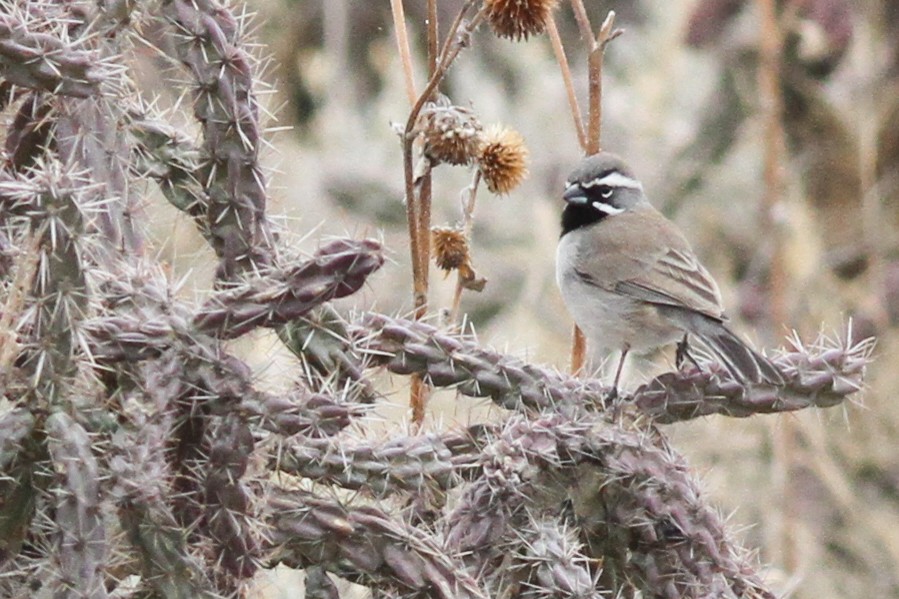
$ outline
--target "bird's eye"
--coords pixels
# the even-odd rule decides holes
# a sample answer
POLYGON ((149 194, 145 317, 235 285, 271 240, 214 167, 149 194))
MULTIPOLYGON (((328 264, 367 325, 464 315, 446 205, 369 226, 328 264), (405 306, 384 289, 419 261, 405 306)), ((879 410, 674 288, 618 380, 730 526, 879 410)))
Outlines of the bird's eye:
POLYGON ((600 186, 599 191, 601 196, 606 199, 610 198, 613 194, 613 190, 611 187, 605 186, 600 186))

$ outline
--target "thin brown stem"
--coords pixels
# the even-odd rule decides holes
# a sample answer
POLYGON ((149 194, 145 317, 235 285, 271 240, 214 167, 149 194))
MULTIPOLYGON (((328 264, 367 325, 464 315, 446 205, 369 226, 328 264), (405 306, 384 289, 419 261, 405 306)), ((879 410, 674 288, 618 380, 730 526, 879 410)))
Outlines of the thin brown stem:
MULTIPOLYGON (((882 96, 878 94, 869 94, 864 96, 862 105, 858 107, 861 115, 881 115, 858 119, 859 154, 858 162, 862 194, 861 208, 864 249, 869 265, 866 275, 867 288, 871 290, 874 301, 869 304, 876 330, 885 331, 890 325, 889 304, 886 269, 889 244, 889 220, 884 209, 884 194, 878 183, 878 141, 879 133, 885 126, 883 113, 876 108, 882 103, 882 96)), ((861 42, 866 60, 870 65, 877 65, 876 40, 866 37, 861 42)))
MULTIPOLYGON (((423 284, 423 289, 417 289, 415 295, 415 319, 421 318, 426 314, 430 261, 430 239, 429 234, 431 215, 432 189, 432 171, 429 167, 422 177, 419 185, 418 208, 416 216, 417 255, 413 254, 412 258, 418 261, 417 268, 419 279, 423 284)), ((427 32, 428 66, 429 81, 433 79, 438 68, 439 36, 436 0, 428 0, 427 32)), ((421 376, 413 374, 410 390, 410 404, 412 412, 412 423, 416 430, 420 430, 424 422, 425 411, 429 395, 429 387, 421 376)), ((421 95, 427 100, 431 99, 433 92, 421 95)))
POLYGON ((430 390, 420 373, 410 378, 410 396, 411 418, 414 431, 419 431, 424 423, 425 415, 425 411, 430 390))
MULTIPOLYGON (((594 39, 590 22, 583 4, 582 0, 572 0, 571 4, 577 21, 588 50, 588 68, 589 106, 587 130, 584 137, 582 124, 578 127, 579 140, 587 155, 598 153, 601 149, 602 97, 602 75, 604 51, 608 43, 623 33, 623 30, 614 28, 615 11, 609 12, 600 29, 598 36, 594 39)), ((575 325, 572 337, 571 362, 572 373, 578 374, 583 372, 586 360, 586 341, 582 331, 575 325)), ((576 100, 572 102, 573 91, 569 91, 569 101, 574 107, 576 100)), ((550 22, 550 35, 553 39, 554 24, 550 22)), ((559 61, 565 77, 565 67, 559 61)), ((581 117, 577 116, 578 123, 582 123, 581 117)))
POLYGON ((433 75, 436 70, 439 50, 439 34, 437 6, 436 0, 428 0, 428 48, 429 70, 429 75, 433 75))
MULTIPOLYGON (((772 323, 785 323, 788 315, 786 258, 778 214, 783 212, 780 205, 783 201, 784 179, 783 165, 786 158, 783 116, 783 98, 781 94, 782 34, 775 0, 758 0, 760 24, 758 83, 764 123, 764 189, 760 212, 761 230, 774 231, 769 286, 769 303, 772 323)), ((782 518, 779 539, 782 564, 787 572, 795 571, 797 565, 795 538, 795 498, 791 490, 791 478, 796 450, 796 421, 785 420, 774 435, 776 479, 782 495, 782 518)))
MULTIPOLYGON (((780 226, 777 214, 781 212, 780 205, 783 200, 784 176, 783 167, 786 147, 783 123, 783 100, 780 87, 781 34, 774 0, 758 0, 761 20, 761 37, 760 41, 761 59, 758 75, 765 129, 764 150, 764 175, 765 189, 762 199, 760 218, 763 230, 778 230, 780 226)), ((776 235, 771 267, 771 319, 780 323, 787 321, 786 291, 783 257, 783 247, 780 236, 776 235)))
POLYGON ((599 152, 601 148, 600 140, 602 116, 602 108, 601 104, 603 59, 605 49, 609 42, 623 33, 623 30, 614 28, 615 12, 610 11, 603 23, 597 38, 589 54, 589 109, 587 139, 588 154, 593 154, 599 152))
MULTIPOLYGON (((476 4, 478 0, 468 0, 459 12, 448 31, 447 37, 438 56, 435 49, 440 47, 437 37, 436 5, 429 4, 429 21, 428 32, 429 64, 433 69, 426 87, 414 102, 407 121, 403 137, 403 156, 407 218, 412 266, 414 315, 417 320, 427 313, 429 282, 431 199, 431 179, 429 171, 422 179, 417 192, 413 162, 414 129, 422 108, 427 102, 432 100, 435 92, 464 45, 458 36, 465 18, 469 12, 476 4)), ((413 377, 411 382, 410 399, 413 423, 418 428, 423 423, 428 392, 428 387, 420 377, 413 377)), ((467 26, 468 31, 476 29, 485 14, 482 8, 467 26)))
POLYGON ((411 52, 406 25, 403 4, 402 0, 391 0, 391 4, 395 35, 398 49, 402 64, 407 95, 409 100, 410 105, 414 105, 416 98, 411 52))
MULTIPOLYGON (((409 116, 404 133, 405 134, 404 145, 410 148, 413 140, 412 132, 418 117, 424 105, 430 100, 433 93, 446 74, 449 67, 458 55, 462 48, 462 44, 458 43, 457 36, 466 13, 476 4, 476 0, 468 0, 459 13, 451 26, 446 40, 441 51, 436 71, 432 75, 426 87, 414 104, 409 116)), ((472 20, 468 26, 468 30, 474 30, 480 23, 484 15, 484 11, 480 11, 472 20)), ((408 161, 409 169, 408 183, 412 183, 411 150, 408 161)))
MULTIPOLYGON (((764 122, 764 190, 761 203, 760 222, 762 230, 778 232, 781 228, 780 217, 784 186, 785 137, 783 121, 783 100, 780 87, 781 73, 781 36, 775 0, 758 0, 761 20, 760 59, 758 77, 761 105, 764 122)), ((770 292, 771 320, 775 323, 783 323, 788 320, 787 291, 783 241, 780 234, 773 236, 774 245, 771 266, 770 292)))
POLYGON ((560 69, 565 87, 570 110, 573 119, 578 140, 580 146, 586 153, 587 147, 587 140, 582 117, 574 86, 570 68, 561 39, 553 16, 551 12, 547 24, 547 31, 549 35, 555 56, 560 69))
MULTIPOLYGON (((410 248, 412 259, 414 304, 416 313, 419 317, 425 313, 427 305, 428 284, 427 277, 427 256, 422 266, 422 251, 423 247, 421 230, 429 231, 430 223, 424 221, 423 217, 427 216, 429 222, 430 208, 420 206, 416 198, 413 159, 414 128, 422 108, 432 95, 462 47, 456 38, 465 16, 476 3, 476 0, 468 0, 458 14, 451 27, 437 63, 437 69, 432 75, 426 87, 415 102, 407 120, 403 138, 403 154, 407 218, 410 240, 410 248)), ((475 29, 485 13, 481 10, 469 24, 469 29, 475 29)))
MULTIPOLYGON (((462 202, 463 222, 463 229, 466 240, 471 248, 471 239, 473 227, 473 219, 476 202, 477 192, 481 179, 481 173, 479 169, 476 169, 470 186, 466 188, 467 196, 462 202)), ((456 285, 450 315, 450 323, 455 326, 459 321, 461 310, 461 300, 465 281, 461 270, 457 272, 456 285)))
POLYGON ((600 142, 601 123, 602 115, 601 107, 602 79, 603 53, 602 49, 597 47, 590 53, 588 61, 589 74, 588 81, 588 103, 587 148, 585 152, 589 155, 598 153, 601 147, 600 142))
POLYGON ((588 45, 588 52, 592 52, 596 44, 593 34, 592 27, 589 18, 582 0, 571 0, 571 4, 580 32, 582 38, 588 45))
MULTIPOLYGON (((427 294, 427 283, 429 279, 430 261, 430 231, 432 196, 432 180, 431 169, 428 170, 421 182, 420 191, 417 229, 419 253, 419 270, 425 283, 425 294, 427 294)), ((417 306, 417 318, 423 317, 425 313, 427 297, 425 303, 417 306)))
POLYGON ((571 371, 573 375, 578 376, 584 373, 586 361, 586 340, 584 334, 578 326, 574 325, 572 334, 571 365, 571 371))
POLYGON ((426 305, 427 289, 427 282, 422 280, 420 264, 420 254, 418 228, 419 219, 417 203, 415 199, 414 178, 411 165, 412 157, 412 144, 410 140, 405 140, 403 147, 404 166, 407 162, 411 166, 405 167, 406 208, 408 231, 410 243, 411 264, 413 279, 413 300, 416 307, 426 305))
MULTIPOLYGON (((430 168, 424 174, 420 183, 419 192, 417 218, 418 254, 420 276, 426 285, 424 292, 427 296, 427 283, 429 279, 430 259, 430 231, 432 192, 432 172, 430 168)), ((440 45, 437 12, 436 0, 428 0, 427 33, 428 63, 429 80, 433 79, 438 67, 440 45)), ((426 309, 426 296, 425 302, 416 305, 416 318, 424 317, 426 309)), ((427 95, 427 100, 433 99, 433 92, 427 95)))

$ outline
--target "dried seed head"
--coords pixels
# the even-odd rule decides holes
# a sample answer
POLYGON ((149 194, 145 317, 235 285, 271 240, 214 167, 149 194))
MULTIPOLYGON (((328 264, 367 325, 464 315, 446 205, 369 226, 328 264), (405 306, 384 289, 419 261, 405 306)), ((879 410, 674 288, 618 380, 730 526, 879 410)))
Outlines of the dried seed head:
POLYGON ((519 185, 528 173, 527 165, 528 153, 523 137, 516 131, 505 127, 493 126, 485 132, 478 158, 478 164, 482 175, 489 190, 496 194, 506 194, 519 185))
POLYGON ((464 231, 454 227, 432 227, 431 232, 434 257, 436 265, 447 272, 458 269, 470 269, 470 257, 468 243, 464 231))
POLYGON ((558 5, 558 0, 485 0, 484 5, 487 12, 487 19, 494 32, 500 37, 505 37, 518 41, 531 35, 541 34, 545 29, 551 12, 558 5))
POLYGON ((477 154, 481 141, 483 127, 472 111, 462 107, 451 105, 445 100, 428 103, 422 110, 417 127, 424 137, 424 152, 435 164, 444 163, 455 165, 470 164, 477 154))

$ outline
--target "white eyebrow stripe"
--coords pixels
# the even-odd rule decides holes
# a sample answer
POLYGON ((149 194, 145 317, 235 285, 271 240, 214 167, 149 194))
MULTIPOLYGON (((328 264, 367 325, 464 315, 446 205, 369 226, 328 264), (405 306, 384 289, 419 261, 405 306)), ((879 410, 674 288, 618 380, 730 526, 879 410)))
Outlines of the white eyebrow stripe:
POLYGON ((613 172, 606 175, 581 184, 582 188, 590 188, 596 186, 606 186, 616 188, 622 188, 642 189, 640 182, 632 178, 626 176, 618 172, 613 172))
POLYGON ((605 203, 599 202, 592 202, 592 206, 598 210, 608 215, 616 215, 621 213, 625 211, 624 209, 618 208, 605 203))

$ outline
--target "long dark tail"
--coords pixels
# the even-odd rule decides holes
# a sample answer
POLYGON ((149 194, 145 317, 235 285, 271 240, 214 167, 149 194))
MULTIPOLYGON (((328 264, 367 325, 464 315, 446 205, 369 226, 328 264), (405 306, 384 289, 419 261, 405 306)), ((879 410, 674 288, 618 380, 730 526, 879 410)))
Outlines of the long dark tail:
POLYGON ((684 324, 684 329, 695 336, 708 347, 734 377, 744 382, 761 383, 780 385, 784 383, 783 374, 773 363, 750 347, 720 321, 699 313, 679 309, 678 319, 684 324))
POLYGON ((738 379, 755 383, 766 383, 776 385, 782 385, 784 381, 782 373, 772 362, 752 349, 735 334, 722 324, 717 323, 717 330, 711 333, 701 335, 697 335, 722 362, 729 371, 738 379))

